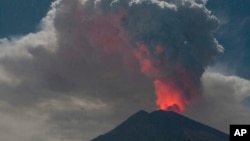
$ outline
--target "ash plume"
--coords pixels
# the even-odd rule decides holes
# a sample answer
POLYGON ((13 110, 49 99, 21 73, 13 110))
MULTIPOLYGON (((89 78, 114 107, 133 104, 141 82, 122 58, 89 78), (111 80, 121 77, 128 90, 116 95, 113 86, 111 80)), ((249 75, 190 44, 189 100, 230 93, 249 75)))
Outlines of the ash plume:
MULTIPOLYGON (((74 0, 70 1, 66 0, 57 0, 52 5, 52 9, 43 20, 41 24, 42 30, 37 33, 27 35, 19 39, 6 40, 1 40, 2 52, 0 55, 3 71, 12 78, 4 78, 8 82, 16 81, 15 91, 24 91, 30 98, 34 88, 45 92, 44 97, 50 97, 46 91, 66 92, 77 91, 87 91, 88 98, 97 97, 106 102, 115 101, 121 101, 119 95, 123 95, 123 99, 131 99, 131 95, 136 98, 136 101, 144 101, 142 97, 149 97, 150 101, 154 97, 144 93, 156 93, 157 98, 156 103, 160 109, 168 110, 172 110, 180 113, 184 111, 192 99, 199 96, 201 87, 200 78, 204 71, 205 67, 213 62, 213 57, 223 52, 223 48, 213 36, 213 32, 218 28, 218 21, 205 6, 205 1, 183 0, 168 0, 164 1, 156 0, 94 0, 74 0), (98 89, 92 90, 93 86, 98 89), (109 100, 111 96, 113 100, 109 100)), ((28 102, 34 103, 41 100, 38 97, 33 100, 28 102)), ((27 102, 21 102, 21 104, 27 104, 27 102)))
MULTIPOLYGON (((94 1, 88 1, 84 4, 88 11, 88 16, 90 16, 90 21, 91 25, 88 37, 92 45, 101 48, 107 52, 120 55, 128 64, 134 61, 138 62, 139 70, 153 80, 157 97, 157 104, 161 109, 168 110, 173 110, 177 112, 183 112, 192 98, 200 95, 201 84, 200 79, 204 71, 205 67, 213 63, 213 57, 223 53, 223 48, 214 37, 213 33, 218 27, 219 23, 216 17, 212 15, 209 10, 205 8, 205 1, 183 0, 128 0, 124 1, 114 0, 98 0, 94 1), (134 56, 136 57, 129 61, 128 59, 134 56)), ((83 21, 88 26, 87 20, 83 21)))

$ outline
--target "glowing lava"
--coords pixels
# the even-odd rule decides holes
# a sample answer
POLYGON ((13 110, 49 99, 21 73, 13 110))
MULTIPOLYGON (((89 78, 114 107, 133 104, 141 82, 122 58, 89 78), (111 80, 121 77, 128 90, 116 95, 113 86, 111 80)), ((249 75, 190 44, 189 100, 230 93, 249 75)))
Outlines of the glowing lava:
POLYGON ((164 48, 159 45, 155 48, 155 50, 152 54, 144 44, 138 44, 138 46, 135 52, 135 55, 139 61, 141 66, 141 72, 145 73, 145 74, 153 79, 153 82, 155 87, 155 91, 157 98, 156 103, 158 107, 162 110, 166 110, 173 111, 180 113, 183 113, 185 109, 188 104, 188 100, 185 96, 184 91, 182 87, 178 87, 176 81, 174 77, 166 76, 165 71, 167 68, 161 58, 164 54, 165 51, 164 48))
POLYGON ((167 110, 174 111, 180 113, 184 112, 186 105, 187 107, 188 102, 185 98, 183 93, 182 90, 178 90, 174 84, 168 81, 164 80, 155 80, 154 83, 155 88, 155 92, 157 96, 157 100, 156 103, 162 111, 163 110, 167 110))
POLYGON ((167 110, 174 111, 179 113, 183 113, 189 103, 190 89, 194 88, 192 84, 192 79, 189 79, 189 73, 185 73, 185 69, 182 69, 177 66, 171 66, 167 58, 166 60, 167 53, 166 55, 167 46, 159 44, 150 46, 142 41, 137 41, 134 49, 130 43, 127 32, 123 29, 120 23, 123 16, 126 16, 126 12, 122 11, 116 14, 111 14, 105 15, 100 13, 95 15, 88 20, 84 21, 85 27, 84 32, 86 35, 88 42, 92 48, 88 54, 90 59, 92 53, 98 64, 99 61, 104 63, 108 66, 109 65, 117 65, 117 69, 122 63, 128 67, 134 66, 133 63, 136 62, 136 68, 140 68, 140 71, 149 77, 153 82, 155 89, 155 93, 157 97, 156 103, 159 108, 163 110, 167 110))

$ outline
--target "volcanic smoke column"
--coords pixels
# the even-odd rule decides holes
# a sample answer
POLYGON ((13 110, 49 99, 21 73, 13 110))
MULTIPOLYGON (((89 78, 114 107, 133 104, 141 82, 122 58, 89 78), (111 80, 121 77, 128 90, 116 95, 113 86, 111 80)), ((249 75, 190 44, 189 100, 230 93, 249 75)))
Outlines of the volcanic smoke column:
POLYGON ((153 79, 157 99, 156 103, 160 109, 167 110, 172 110, 180 113, 184 111, 191 99, 199 94, 201 85, 200 78, 204 72, 204 68, 212 62, 212 57, 213 57, 223 52, 223 47, 219 45, 215 38, 213 37, 212 32, 218 28, 218 21, 213 15, 212 17, 201 1, 183 0, 167 0, 163 1, 147 0, 142 0, 140 1, 130 1, 128 8, 128 13, 123 22, 123 26, 128 33, 129 39, 135 47, 135 54, 141 65, 141 71, 151 78, 153 79))
POLYGON ((213 62, 213 57, 222 53, 224 49, 211 34, 218 28, 218 20, 206 9, 205 4, 202 0, 112 0, 97 0, 95 1, 87 1, 85 7, 92 5, 92 14, 89 15, 89 22, 92 30, 87 32, 88 39, 93 46, 102 46, 106 52, 117 53, 121 55, 125 61, 131 56, 135 57, 140 66, 140 71, 152 79, 157 97, 156 103, 160 109, 166 110, 170 110, 182 113, 193 98, 200 94, 201 84, 200 79, 204 71, 205 67, 213 62), (107 39, 112 40, 115 44, 108 43, 107 39))

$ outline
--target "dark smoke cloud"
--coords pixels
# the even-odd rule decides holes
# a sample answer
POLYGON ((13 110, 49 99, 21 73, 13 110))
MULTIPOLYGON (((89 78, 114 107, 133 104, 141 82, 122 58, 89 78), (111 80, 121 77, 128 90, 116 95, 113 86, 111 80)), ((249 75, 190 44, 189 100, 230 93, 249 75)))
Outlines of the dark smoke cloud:
POLYGON ((132 13, 136 9, 143 9, 143 7, 148 7, 145 9, 151 9, 137 12, 134 12, 140 15, 148 15, 140 20, 135 20, 138 18, 131 13, 132 17, 128 17, 128 29, 132 29, 132 35, 140 41, 146 42, 149 47, 153 47, 159 44, 166 47, 166 53, 164 62, 166 66, 171 66, 166 69, 166 73, 174 72, 179 69, 184 69, 194 79, 195 83, 199 83, 199 79, 204 71, 204 67, 211 63, 213 57, 223 52, 223 48, 218 43, 211 33, 218 28, 218 21, 215 17, 210 15, 209 11, 203 6, 205 5, 195 3, 191 1, 184 1, 180 2, 176 1, 169 2, 169 3, 165 2, 165 9, 164 6, 164 2, 148 5, 143 1, 141 5, 135 4, 131 5, 132 13), (141 27, 140 25, 145 25, 143 29, 148 29, 145 31, 137 32, 141 27), (138 22, 140 26, 135 26, 138 22))
POLYGON ((151 0, 136 0, 132 1, 106 0, 57 0, 52 4, 51 9, 41 23, 41 31, 18 38, 9 39, 0 39, 0 117, 6 117, 18 117, 9 119, 1 118, 0 123, 6 126, 0 126, 1 131, 9 127, 7 133, 0 134, 0 139, 7 141, 20 140, 31 141, 35 139, 43 141, 69 140, 73 141, 88 140, 108 130, 139 109, 156 110, 155 102, 154 87, 151 80, 159 77, 174 76, 180 80, 182 72, 188 73, 199 86, 200 79, 205 67, 211 63, 213 56, 220 54, 223 50, 211 33, 218 27, 217 19, 211 15, 204 5, 205 1, 169 0, 165 1, 151 0), (159 70, 148 77, 140 72, 140 63, 134 55, 134 50, 138 49, 138 44, 144 44, 151 53, 153 58, 163 60, 159 70), (154 54, 157 45, 162 46, 166 51, 163 55, 160 51, 154 54), (30 129, 17 132, 18 126, 26 126, 30 129), (11 123, 26 123, 25 125, 13 124, 11 123), (29 130, 35 131, 32 137, 29 130))
MULTIPOLYGON (((144 45, 150 52, 144 55, 151 56, 153 70, 148 73, 148 69, 145 73, 154 79, 165 79, 174 82, 178 89, 183 89, 185 97, 189 99, 198 93, 200 93, 201 86, 200 82, 200 78, 204 72, 205 67, 213 63, 213 57, 223 53, 223 48, 213 36, 213 32, 218 28, 219 22, 215 16, 211 15, 210 11, 206 9, 204 5, 205 1, 183 1, 179 0, 171 1, 172 0, 160 1, 142 0, 114 1, 103 0, 101 1, 95 1, 97 10, 100 6, 104 15, 112 13, 118 14, 121 11, 125 11, 124 15, 121 19, 122 28, 126 31, 130 43, 133 48, 138 48, 138 43, 144 45), (162 53, 155 53, 159 46, 163 49, 162 53), (189 82, 188 86, 183 86, 189 82)), ((149 57, 143 57, 143 59, 148 59, 149 57)))

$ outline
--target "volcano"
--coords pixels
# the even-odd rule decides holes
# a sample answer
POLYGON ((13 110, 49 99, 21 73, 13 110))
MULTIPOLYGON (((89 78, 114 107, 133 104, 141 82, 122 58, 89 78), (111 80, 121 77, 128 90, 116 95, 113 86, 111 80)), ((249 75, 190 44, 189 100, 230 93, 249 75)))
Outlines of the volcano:
POLYGON ((208 126, 171 111, 167 111, 159 110, 149 113, 145 111, 140 111, 136 113, 130 117, 118 126, 109 132, 94 139, 91 141, 228 141, 230 136, 220 131, 208 126))

